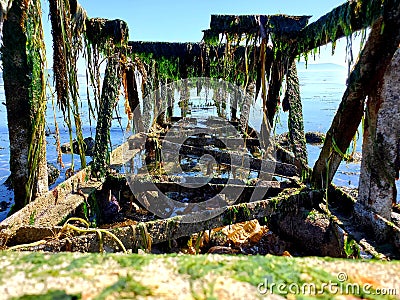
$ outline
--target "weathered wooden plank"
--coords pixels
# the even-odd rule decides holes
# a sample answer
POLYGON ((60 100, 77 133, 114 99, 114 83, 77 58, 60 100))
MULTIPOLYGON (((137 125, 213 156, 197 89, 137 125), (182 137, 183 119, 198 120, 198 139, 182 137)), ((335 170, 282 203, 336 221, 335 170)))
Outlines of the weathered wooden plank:
MULTIPOLYGON (((186 188, 175 182, 155 182, 150 180, 148 181, 140 181, 140 184, 136 185, 135 193, 145 192, 150 191, 158 191, 158 190, 170 192, 183 192, 187 193, 190 192, 194 194, 198 193, 198 189, 194 188, 203 182, 207 182, 207 178, 203 178, 196 178, 193 182, 193 188, 186 188)), ((223 193, 222 189, 228 188, 230 192, 237 190, 240 194, 242 191, 251 192, 256 188, 256 186, 245 185, 244 181, 243 184, 222 183, 220 184, 212 183, 208 183, 200 186, 202 194, 203 192, 208 190, 213 191, 222 191, 219 193, 223 193)), ((257 183, 257 187, 270 188, 273 189, 282 191, 281 183, 276 181, 261 181, 257 183)), ((185 182, 186 185, 191 184, 186 181, 185 182)), ((132 180, 137 180, 137 178, 135 179, 132 178, 132 180)))
POLYGON ((29 225, 42 226, 53 226, 57 225, 74 210, 81 205, 92 192, 101 186, 102 181, 99 181, 90 179, 90 168, 88 167, 68 179, 51 191, 42 196, 39 197, 19 211, 0 223, 1 232, 11 235, 20 227, 29 225))
MULTIPOLYGON (((128 44, 130 52, 139 54, 143 53, 147 54, 152 53, 155 59, 163 57, 165 58, 184 57, 189 54, 197 57, 201 56, 205 48, 201 43, 178 43, 156 42, 130 41, 128 44)), ((224 47, 217 47, 213 48, 218 54, 223 55, 224 51, 224 47)))
MULTIPOLYGON (((245 146, 243 145, 250 146, 260 146, 260 143, 258 139, 250 138, 232 137, 220 139, 216 137, 196 136, 190 136, 184 141, 184 145, 201 147, 209 145, 213 145, 219 148, 230 148, 240 146, 238 145, 245 146)), ((168 136, 167 140, 173 143, 179 143, 182 141, 182 137, 171 136, 173 137, 168 136)))
POLYGON ((241 167, 245 167, 247 164, 251 170, 260 171, 258 170, 264 171, 264 166, 272 173, 279 175, 288 176, 290 177, 299 175, 298 168, 294 165, 279 162, 279 161, 268 160, 264 160, 232 152, 228 152, 223 150, 217 150, 190 146, 172 143, 164 140, 162 146, 163 144, 163 153, 167 153, 176 154, 176 153, 197 155, 198 156, 202 156, 206 154, 213 156, 218 163, 232 166, 241 167))
POLYGON ((140 151, 144 149, 146 140, 146 135, 142 133, 139 133, 132 136, 124 143, 112 151, 111 156, 111 161, 110 166, 121 166, 125 164, 130 160, 136 156, 140 151))

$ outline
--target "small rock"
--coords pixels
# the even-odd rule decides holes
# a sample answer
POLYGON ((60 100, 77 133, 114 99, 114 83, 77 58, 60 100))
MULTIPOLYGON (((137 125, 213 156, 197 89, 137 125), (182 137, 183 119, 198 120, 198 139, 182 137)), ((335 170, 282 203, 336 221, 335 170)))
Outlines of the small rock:
MULTIPOLYGON (((91 137, 88 137, 84 139, 85 155, 88 156, 93 156, 93 152, 95 144, 95 140, 91 137)), ((70 143, 66 143, 62 145, 61 144, 61 149, 62 153, 66 154, 71 153, 71 148, 70 143)), ((75 140, 74 139, 72 148, 74 153, 75 154, 79 153, 78 142, 75 140)))
POLYGON ((92 137, 88 137, 84 139, 84 142, 86 146, 85 153, 86 156, 93 156, 93 152, 95 147, 95 141, 92 137))
POLYGON ((47 137, 49 137, 51 135, 55 135, 56 134, 54 130, 52 130, 49 128, 48 127, 45 131, 46 138, 47 137))
MULTIPOLYGON (((320 132, 307 132, 306 134, 305 132, 306 143, 318 145, 319 144, 323 144, 325 140, 325 134, 324 134, 320 132)), ((286 132, 276 136, 275 139, 276 143, 285 148, 290 147, 290 143, 289 136, 288 132, 286 132)))
POLYGON ((60 170, 54 165, 50 163, 47 163, 48 178, 48 182, 49 186, 55 183, 58 178, 59 178, 60 174, 60 170))
POLYGON ((4 183, 4 184, 7 188, 8 190, 12 190, 13 188, 11 176, 11 174, 6 180, 4 183))
POLYGON ((309 144, 323 144, 325 140, 325 134, 324 134, 320 132, 308 132, 305 134, 306 140, 306 142, 309 144))
POLYGON ((9 205, 6 201, 1 201, 0 204, 0 212, 2 212, 6 210, 8 210, 6 209, 10 206, 9 205))

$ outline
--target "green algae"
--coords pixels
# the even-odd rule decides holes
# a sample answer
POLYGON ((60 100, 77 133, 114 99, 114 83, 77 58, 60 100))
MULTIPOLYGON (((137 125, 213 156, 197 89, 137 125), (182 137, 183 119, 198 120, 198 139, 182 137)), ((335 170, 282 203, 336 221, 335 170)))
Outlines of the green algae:
POLYGON ((119 278, 117 282, 103 290, 100 295, 94 298, 97 300, 105 300, 112 296, 116 299, 133 299, 137 296, 151 296, 152 294, 150 289, 137 281, 132 278, 134 277, 127 275, 129 276, 119 278))

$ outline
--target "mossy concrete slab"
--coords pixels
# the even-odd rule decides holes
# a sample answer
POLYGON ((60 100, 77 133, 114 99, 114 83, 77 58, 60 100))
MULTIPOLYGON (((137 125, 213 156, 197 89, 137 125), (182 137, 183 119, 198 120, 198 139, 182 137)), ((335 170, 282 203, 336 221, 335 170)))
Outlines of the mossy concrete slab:
POLYGON ((224 256, 214 255, 186 256, 182 255, 164 256, 130 254, 130 255, 71 254, 14 253, 4 252, 0 254, 0 299, 279 299, 283 298, 294 299, 314 298, 331 299, 399 299, 400 281, 398 275, 400 271, 400 262, 392 262, 337 260, 321 258, 302 258, 263 256, 224 256))

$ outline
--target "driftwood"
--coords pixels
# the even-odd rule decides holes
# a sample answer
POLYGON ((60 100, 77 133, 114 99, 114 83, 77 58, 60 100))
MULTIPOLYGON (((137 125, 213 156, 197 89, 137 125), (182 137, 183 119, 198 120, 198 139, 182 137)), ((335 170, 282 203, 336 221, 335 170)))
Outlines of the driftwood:
POLYGON ((377 86, 377 82, 381 81, 384 73, 400 43, 400 8, 398 4, 396 9, 389 13, 383 18, 379 19, 372 27, 370 36, 362 52, 358 62, 354 68, 348 80, 348 86, 346 90, 341 103, 326 137, 325 143, 318 159, 314 167, 312 179, 314 186, 321 188, 331 182, 342 160, 342 154, 346 152, 357 130, 363 116, 365 99, 377 86), (338 148, 343 153, 339 153, 334 148, 338 148))

